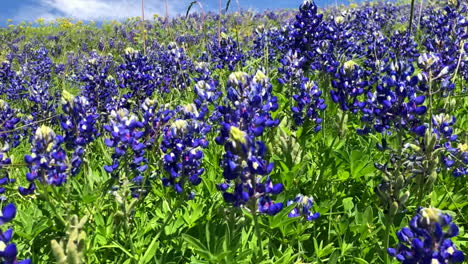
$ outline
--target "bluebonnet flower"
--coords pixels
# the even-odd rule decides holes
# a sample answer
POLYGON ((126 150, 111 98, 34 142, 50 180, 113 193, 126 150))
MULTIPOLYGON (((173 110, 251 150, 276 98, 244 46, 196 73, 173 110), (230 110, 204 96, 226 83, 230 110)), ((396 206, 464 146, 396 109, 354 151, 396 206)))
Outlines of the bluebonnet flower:
MULTIPOLYGON (((22 135, 22 131, 17 129, 16 127, 20 120, 16 111, 10 107, 8 103, 0 99, 0 124, 3 124, 0 128, 0 194, 4 194, 5 190, 5 186, 10 183, 15 181, 15 179, 9 177, 8 170, 4 168, 11 165, 11 159, 8 155, 8 152, 19 144, 22 135)), ((4 199, 3 195, 0 199, 4 199)))
POLYGON ((163 47, 158 52, 156 59, 158 66, 156 70, 158 74, 157 84, 159 85, 161 91, 167 93, 171 91, 171 89, 176 89, 180 91, 185 89, 189 86, 191 82, 189 74, 192 70, 193 66, 192 62, 187 56, 184 49, 180 47, 178 47, 176 43, 170 43, 167 48, 163 47))
POLYGON ((418 85, 419 81, 417 76, 414 76, 415 71, 414 66, 409 62, 400 61, 396 62, 391 62, 382 73, 377 83, 375 90, 367 92, 367 98, 364 102, 364 106, 361 110, 362 114, 361 120, 365 123, 363 128, 358 129, 358 134, 365 134, 374 131, 381 133, 401 130, 412 131, 420 136, 424 135, 426 128, 422 118, 426 114, 427 108, 424 104, 426 97, 424 92, 420 90, 418 85))
POLYGON ((458 143, 456 151, 451 154, 456 157, 458 162, 454 162, 455 166, 454 165, 454 169, 451 174, 455 177, 459 177, 468 175, 468 144, 464 143, 465 144, 459 144, 458 143))
POLYGON ((2 225, 6 223, 11 221, 16 215, 16 208, 14 204, 10 203, 11 204, 7 204, 2 210, 2 212, 0 218, 0 225, 2 225))
POLYGON ((409 64, 414 61, 419 57, 418 45, 414 39, 408 34, 396 30, 388 37, 379 31, 368 34, 368 38, 363 46, 365 47, 365 51, 363 52, 364 60, 363 64, 366 69, 372 71, 371 80, 372 83, 378 81, 381 72, 385 72, 391 63, 400 63, 405 62, 409 64))
POLYGON ((221 33, 220 40, 219 42, 217 36, 214 36, 206 49, 211 51, 211 61, 213 64, 215 69, 221 69, 226 68, 230 71, 232 71, 238 66, 242 66, 245 62, 245 57, 243 53, 239 43, 229 36, 224 33, 221 33))
POLYGON ((429 87, 430 83, 435 87, 435 80, 439 84, 437 90, 433 88, 434 89, 430 91, 431 95, 434 95, 441 92, 444 97, 445 97, 454 90, 455 84, 451 81, 452 73, 456 66, 454 65, 446 65, 443 61, 441 54, 434 53, 425 53, 419 56, 418 61, 418 65, 422 70, 422 72, 418 74, 419 82, 419 89, 429 92, 429 87))
POLYGON ((9 177, 8 168, 12 163, 11 162, 11 158, 8 157, 6 152, 2 150, 0 150, 0 195, 0 200, 5 200, 6 198, 4 194, 5 194, 6 190, 6 186, 10 183, 16 182, 15 181, 15 179, 9 177))
MULTIPOLYGON (((13 230, 14 229, 10 228, 4 231, 0 229, 0 262, 7 264, 30 264, 31 262, 29 259, 18 261, 17 258, 18 251, 15 243, 11 242, 13 235, 13 230)), ((0 219, 0 226, 5 224, 13 220, 16 215, 16 207, 13 203, 9 203, 2 208, 0 219)))
POLYGON ((31 129, 31 131, 36 131, 38 127, 37 121, 42 121, 49 118, 53 124, 56 120, 52 118, 56 115, 57 103, 60 98, 60 91, 58 88, 54 93, 49 89, 52 78, 52 73, 54 69, 54 64, 49 56, 49 52, 46 48, 42 47, 33 51, 25 56, 17 60, 24 61, 20 73, 26 81, 28 91, 27 95, 30 102, 29 107, 30 118, 25 120, 31 129))
POLYGON ((441 140, 442 139, 446 139, 449 141, 453 141, 457 140, 458 136, 452 132, 454 132, 453 127, 456 121, 456 118, 447 114, 442 113, 432 117, 433 129, 432 133, 436 134, 437 138, 437 139, 441 140))
POLYGON ((314 220, 320 217, 320 213, 313 213, 311 210, 314 202, 312 198, 301 194, 300 194, 296 196, 294 200, 290 201, 288 201, 287 206, 291 205, 292 204, 296 204, 296 205, 288 215, 289 218, 298 217, 303 216, 305 220, 310 221, 314 220))
POLYGON ((19 187, 19 192, 24 195, 31 194, 35 191, 35 179, 44 184, 46 183, 52 185, 60 186, 66 182, 69 168, 67 156, 65 151, 62 147, 64 140, 62 136, 56 134, 50 127, 42 125, 41 127, 37 128, 32 141, 31 155, 25 155, 24 158, 28 166, 30 171, 26 174, 26 178, 30 183, 28 188, 19 187))
POLYGON ((98 50, 102 52, 103 51, 105 47, 104 45, 104 41, 102 37, 99 39, 98 46, 98 50))
POLYGON ((7 152, 10 148, 15 147, 19 144, 21 137, 21 131, 17 130, 16 127, 20 122, 19 113, 15 109, 11 108, 7 102, 0 99, 0 125, 1 123, 0 130, 0 151, 7 152))
POLYGON ((81 84, 81 95, 85 96, 91 105, 99 112, 108 112, 108 109, 115 109, 115 104, 114 97, 118 95, 117 85, 111 74, 114 70, 114 61, 112 56, 101 56, 94 52, 91 52, 88 58, 83 58, 84 63, 78 74, 78 80, 81 84))
POLYGON ((196 62, 194 66, 195 71, 198 76, 194 78, 195 83, 194 87, 194 91, 197 97, 194 101, 197 106, 201 107, 207 103, 212 103, 216 101, 220 97, 221 93, 217 88, 219 82, 212 77, 211 67, 209 63, 204 61, 200 62, 196 62))
POLYGON ((289 83, 293 86, 297 85, 301 80, 303 78, 304 74, 303 66, 306 61, 304 57, 300 55, 297 51, 294 51, 290 49, 283 56, 280 60, 282 67, 278 68, 278 72, 282 75, 277 79, 281 84, 285 84, 289 83))
POLYGON ((322 120, 319 116, 319 111, 323 111, 327 107, 323 98, 321 98, 322 93, 314 82, 306 78, 304 78, 300 84, 300 88, 297 92, 299 93, 293 95, 293 99, 296 101, 296 105, 291 107, 296 125, 301 125, 306 119, 312 121, 316 124, 314 129, 316 133, 321 130, 321 124, 322 120))
POLYGON ((442 65, 447 68, 448 73, 452 74, 457 65, 460 54, 460 44, 463 43, 463 37, 467 35, 466 21, 462 14, 466 14, 467 6, 465 5, 461 6, 459 3, 454 6, 450 5, 446 5, 442 8, 434 9, 431 8, 426 11, 426 14, 421 21, 421 28, 424 32, 433 37, 424 39, 423 43, 429 53, 438 54, 442 65))
POLYGON ((13 69, 10 61, 3 61, 0 66, 0 95, 6 95, 7 100, 17 100, 22 99, 26 97, 28 92, 26 82, 22 76, 13 69))
POLYGON ((140 52, 132 48, 125 48, 125 62, 121 64, 118 71, 118 75, 121 89, 127 89, 127 92, 123 96, 123 100, 120 104, 120 107, 124 107, 128 108, 132 103, 128 100, 133 100, 136 105, 142 104, 145 98, 151 96, 155 90, 156 86, 155 81, 156 77, 154 65, 148 61, 148 57, 144 55, 140 52))
POLYGON ((302 67, 305 62, 304 57, 300 57, 298 53, 291 50, 290 49, 280 61, 284 65, 277 70, 281 73, 281 77, 277 80, 282 84, 287 85, 287 93, 292 93, 289 95, 294 99, 294 103, 291 107, 293 117, 296 125, 299 126, 303 124, 305 120, 312 120, 315 124, 315 132, 319 131, 321 128, 321 119, 319 116, 319 111, 323 111, 326 107, 325 100, 321 98, 322 92, 314 82, 305 77, 305 73, 302 67))
POLYGON ((399 242, 397 248, 388 248, 387 250, 390 255, 394 257, 400 262, 406 264, 427 264, 458 263, 464 262, 464 255, 462 251, 458 250, 450 238, 457 236, 459 232, 458 226, 452 222, 452 217, 435 208, 419 208, 416 215, 410 220, 409 227, 405 227, 398 231, 397 235, 399 242))
POLYGON ((163 133, 163 129, 166 125, 173 117, 175 113, 168 105, 158 106, 156 100, 152 100, 147 97, 140 108, 143 115, 142 122, 144 126, 144 135, 145 139, 144 142, 148 150, 156 148, 155 143, 160 137, 163 133))
POLYGON ((179 112, 185 112, 182 117, 174 120, 171 124, 163 129, 163 137, 161 145, 161 149, 165 154, 163 158, 164 169, 167 173, 169 177, 162 177, 163 186, 172 186, 177 193, 183 192, 187 181, 196 186, 201 183, 201 176, 205 170, 200 166, 204 155, 202 150, 208 146, 208 141, 205 136, 212 128, 201 120, 196 120, 199 114, 195 105, 191 104, 183 107, 179 107, 179 112))
POLYGON ((61 126, 65 133, 64 139, 67 149, 74 151, 71 157, 71 175, 76 175, 80 170, 81 165, 86 146, 97 138, 100 134, 97 128, 97 121, 100 115, 95 113, 95 109, 91 106, 86 97, 80 96, 74 97, 65 90, 62 91, 62 108, 64 113, 61 117, 61 126))
POLYGON ((261 176, 266 176, 272 171, 274 164, 268 163, 263 159, 266 153, 266 147, 264 143, 260 141, 253 142, 249 136, 245 132, 234 126, 227 126, 222 129, 227 129, 229 134, 229 138, 225 143, 225 153, 221 165, 224 169, 223 174, 225 182, 218 185, 218 189, 223 192, 223 196, 226 202, 232 203, 236 207, 247 204, 251 200, 258 200, 258 210, 263 213, 273 215, 279 212, 283 208, 283 203, 274 203, 271 199, 271 195, 275 195, 281 193, 283 189, 283 185, 279 183, 274 185, 268 177, 264 182, 261 176))
MULTIPOLYGON (((464 54, 461 61, 460 71, 460 75, 464 78, 464 80, 468 81, 468 40, 464 45, 463 50, 464 54)), ((465 89, 466 91, 466 88, 465 89)))
POLYGON ((322 92, 315 83, 307 78, 303 68, 305 62, 305 58, 300 56, 297 51, 289 50, 280 61, 283 65, 277 70, 281 75, 277 80, 286 87, 286 95, 294 100, 291 107, 292 115, 296 126, 302 126, 306 120, 312 121, 315 125, 315 131, 317 132, 321 130, 321 125, 322 120, 319 116, 319 112, 324 110, 327 106, 324 99, 322 97, 322 92))
POLYGON ((321 41, 324 37, 323 18, 323 14, 318 14, 318 8, 314 2, 310 0, 305 0, 301 5, 293 23, 289 26, 288 33, 288 45, 291 50, 296 51, 305 58, 305 62, 304 67, 310 68, 312 71, 322 69, 321 61, 319 59, 321 51, 321 41))
POLYGON ((262 26, 260 26, 254 31, 255 37, 253 41, 253 45, 249 52, 252 57, 257 58, 264 58, 267 56, 268 63, 272 63, 279 59, 278 56, 282 54, 282 50, 285 49, 286 38, 284 32, 275 27, 268 29, 262 26))
POLYGON ((216 82, 213 80, 206 81, 204 80, 200 80, 195 84, 194 89, 195 92, 198 97, 198 98, 194 100, 198 107, 202 107, 203 103, 207 102, 211 103, 217 100, 221 93, 217 90, 216 86, 216 82))
POLYGON ((228 83, 228 95, 225 104, 217 107, 222 119, 220 133, 216 140, 218 144, 224 145, 225 151, 221 164, 223 168, 224 183, 218 185, 218 189, 223 192, 224 200, 236 206, 246 205, 250 201, 257 201, 256 210, 263 213, 273 215, 279 212, 283 207, 283 203, 274 203, 270 196, 278 194, 284 189, 282 184, 272 184, 270 178, 262 179, 264 175, 268 177, 275 164, 265 161, 266 147, 263 142, 255 139, 263 134, 265 127, 277 126, 278 122, 271 118, 271 112, 276 110, 278 106, 275 98, 271 96, 271 86, 267 77, 261 72, 257 72, 253 78, 244 72, 235 72, 230 75, 228 83))
POLYGON ((451 171, 453 176, 458 177, 465 175, 468 175, 468 147, 464 144, 458 142, 458 135, 454 134, 454 130, 453 127, 456 121, 456 118, 447 114, 442 113, 432 117, 433 129, 432 133, 436 135, 437 143, 435 148, 442 149, 441 156, 442 164, 451 171))
MULTIPOLYGON (((271 113, 278 109, 277 97, 272 96, 272 86, 268 79, 263 72, 259 71, 252 77, 243 72, 234 72, 229 76, 227 94, 224 104, 218 106, 217 109, 222 118, 222 124, 225 128, 227 124, 239 127, 241 130, 246 132, 249 136, 258 137, 262 135, 266 127, 273 127, 279 125, 279 120, 273 119, 271 113)), ((224 129, 220 135, 215 139, 218 144, 222 144, 229 138, 229 130, 224 129)))
POLYGON ((330 92, 333 102, 338 103, 340 107, 343 111, 349 111, 353 113, 356 113, 366 105, 362 96, 369 89, 368 72, 360 66, 355 61, 351 60, 344 63, 335 74, 334 78, 331 83, 333 88, 330 92))
POLYGON ((131 180, 136 187, 133 188, 132 197, 139 197, 144 190, 139 190, 138 187, 143 184, 144 177, 143 174, 148 168, 148 163, 145 154, 146 145, 143 141, 144 131, 144 124, 140 121, 138 117, 125 108, 122 108, 118 110, 112 110, 110 116, 110 124, 104 125, 104 129, 109 133, 110 137, 105 139, 104 142, 108 147, 112 147, 114 151, 112 155, 112 164, 103 166, 106 172, 110 173, 117 179, 119 179, 119 169, 123 169, 125 172, 125 176, 126 180, 131 180))

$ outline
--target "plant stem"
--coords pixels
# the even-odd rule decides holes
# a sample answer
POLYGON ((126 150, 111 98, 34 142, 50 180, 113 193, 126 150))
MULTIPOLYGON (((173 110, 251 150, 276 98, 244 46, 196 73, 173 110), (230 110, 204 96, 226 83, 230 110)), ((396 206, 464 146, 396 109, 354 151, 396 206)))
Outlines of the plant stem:
POLYGON ((255 231, 257 239, 257 246, 259 250, 259 258, 260 260, 263 259, 263 251, 261 235, 260 230, 258 223, 258 216, 255 210, 252 210, 252 214, 253 218, 255 231))
POLYGON ((408 28, 408 31, 411 36, 412 28, 413 21, 414 9, 414 4, 415 0, 411 0, 411 4, 410 17, 408 28))
POLYGON ((222 0, 219 0, 219 11, 218 28, 218 45, 220 44, 221 38, 221 22, 222 16, 221 18, 222 12, 222 0))
POLYGON ((128 212, 127 212, 129 208, 127 208, 127 200, 125 199, 123 211, 124 211, 124 229, 128 237, 127 243, 128 243, 132 251, 132 254, 134 257, 136 252, 129 226, 129 217, 128 212))
POLYGON ((391 262, 390 258, 386 251, 389 247, 389 243, 390 231, 393 224, 393 217, 395 216, 387 214, 385 218, 386 220, 385 239, 384 249, 385 261, 386 264, 390 264, 391 262))
POLYGON ((419 15, 417 29, 419 32, 421 20, 422 14, 422 12, 424 0, 420 0, 420 6, 419 15))
MULTIPOLYGON (((51 198, 50 200, 50 195, 48 191, 48 187, 50 186, 44 186, 44 192, 43 192, 46 199, 44 200, 48 203, 52 210, 55 215, 63 225, 64 226, 66 227, 67 225, 67 223, 61 215, 57 212, 56 207, 52 202, 51 198)), ((52 188, 55 188, 55 186, 52 186, 52 188)))

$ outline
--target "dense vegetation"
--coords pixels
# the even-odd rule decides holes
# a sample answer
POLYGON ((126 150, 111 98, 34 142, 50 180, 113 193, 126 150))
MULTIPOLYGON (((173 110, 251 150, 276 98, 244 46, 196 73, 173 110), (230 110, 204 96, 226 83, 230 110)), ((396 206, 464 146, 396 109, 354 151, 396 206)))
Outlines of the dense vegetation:
POLYGON ((13 25, 0 29, 0 187, 1 201, 0 262, 5 263, 185 263, 461 263, 468 248, 468 143, 468 6, 460 1, 424 4, 423 9, 416 8, 409 31, 410 5, 378 3, 321 9, 307 0, 296 10, 257 13, 233 11, 221 15, 197 13, 169 20, 156 16, 152 21, 136 19, 99 25, 63 19, 13 25))

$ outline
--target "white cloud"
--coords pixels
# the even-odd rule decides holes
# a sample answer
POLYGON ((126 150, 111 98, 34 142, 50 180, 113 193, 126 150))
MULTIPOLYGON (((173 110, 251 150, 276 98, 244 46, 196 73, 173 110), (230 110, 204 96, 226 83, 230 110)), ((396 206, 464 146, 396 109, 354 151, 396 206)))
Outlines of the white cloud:
MULTIPOLYGON (((38 18, 43 18, 47 20, 53 19, 59 17, 65 17, 84 20, 102 20, 123 19, 129 17, 141 16, 141 0, 39 0, 33 5, 23 7, 19 13, 14 17, 19 20, 23 20, 32 21, 38 18)), ((145 18, 151 19, 154 13, 164 17, 165 11, 165 4, 164 0, 145 0, 145 18)), ((185 1, 179 0, 168 0, 168 14, 172 16, 182 13, 187 7, 185 1)))

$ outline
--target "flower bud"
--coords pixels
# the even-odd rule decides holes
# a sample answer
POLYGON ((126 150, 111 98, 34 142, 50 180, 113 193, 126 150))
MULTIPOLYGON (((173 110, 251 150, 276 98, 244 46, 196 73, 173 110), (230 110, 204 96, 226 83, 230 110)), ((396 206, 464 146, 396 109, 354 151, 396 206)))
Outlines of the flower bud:
POLYGON ((408 199, 410 195, 410 193, 411 192, 407 191, 401 195, 399 199, 400 204, 403 206, 404 206, 408 199))
POLYGON ((398 204, 395 200, 394 203, 393 201, 390 207, 389 214, 391 215, 395 215, 397 213, 399 205, 398 204))
POLYGON ((64 252, 62 247, 56 240, 52 240, 51 243, 51 245, 52 251, 56 259, 57 263, 61 264, 65 264, 67 260, 67 258, 64 252))
POLYGON ((404 187, 405 180, 403 176, 401 175, 399 175, 396 180, 395 187, 395 191, 398 192, 404 187))
POLYGON ((433 170, 430 174, 428 179, 428 183, 432 183, 436 181, 435 180, 437 179, 437 174, 436 170, 433 170))

